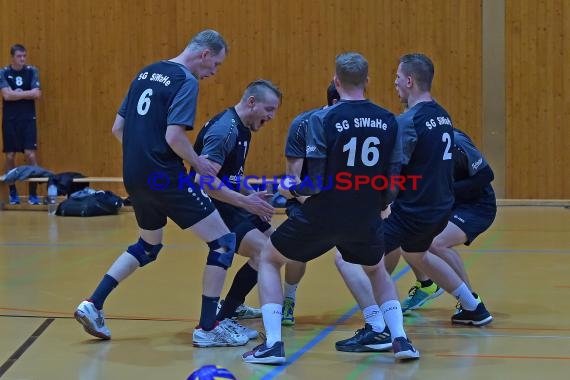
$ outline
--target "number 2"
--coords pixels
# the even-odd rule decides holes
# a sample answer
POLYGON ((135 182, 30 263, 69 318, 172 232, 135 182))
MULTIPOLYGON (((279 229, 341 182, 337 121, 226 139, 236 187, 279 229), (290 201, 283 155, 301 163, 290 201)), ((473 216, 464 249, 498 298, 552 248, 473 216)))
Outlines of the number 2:
POLYGON ((443 160, 450 160, 452 157, 452 155, 450 151, 451 145, 451 137, 449 133, 443 133, 442 138, 442 142, 446 142, 446 146, 445 150, 443 154, 443 160))

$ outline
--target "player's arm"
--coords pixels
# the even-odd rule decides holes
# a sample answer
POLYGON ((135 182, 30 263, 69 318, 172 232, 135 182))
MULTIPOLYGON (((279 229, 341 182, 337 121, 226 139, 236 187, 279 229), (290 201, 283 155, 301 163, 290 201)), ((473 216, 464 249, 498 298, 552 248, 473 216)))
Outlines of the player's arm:
POLYGON ((203 177, 205 176, 197 176, 197 180, 200 185, 201 189, 205 191, 208 195, 222 202, 230 204, 237 207, 242 208, 253 214, 257 215, 267 220, 271 218, 275 211, 273 207, 266 200, 269 196, 266 191, 258 192, 252 192, 248 195, 232 190, 217 177, 222 165, 216 162, 210 161, 215 170, 216 174, 213 176, 203 177))
POLYGON ((249 195, 245 195, 231 189, 218 178, 218 174, 227 157, 237 143, 237 131, 231 129, 228 134, 227 129, 213 125, 204 137, 204 146, 202 151, 208 158, 208 160, 214 169, 214 175, 206 177, 202 176, 197 178, 201 188, 212 197, 218 200, 244 209, 263 218, 268 219, 274 214, 274 208, 265 201, 268 196, 266 191, 260 192, 253 192, 249 195))
POLYGON ((454 181, 454 195, 457 201, 467 201, 479 198, 482 194, 484 187, 491 183, 494 179, 494 174, 491 168, 486 161, 481 153, 467 136, 460 133, 454 133, 457 151, 454 150, 454 165, 467 169, 469 176, 460 180, 454 181))
POLYGON ((319 185, 319 178, 322 181, 326 174, 327 156, 327 152, 326 139, 324 127, 322 120, 318 115, 313 114, 310 118, 307 131, 306 142, 307 178, 300 183, 293 184, 289 189, 290 197, 308 196, 312 196, 320 193, 321 189, 319 185), (310 185, 305 181, 310 181, 310 185))
POLYGON ((304 158, 292 157, 286 157, 286 175, 289 176, 296 177, 300 177, 304 161, 304 158))
POLYGON ((172 101, 169 108, 167 119, 167 129, 165 135, 166 142, 176 154, 191 165, 198 174, 205 176, 215 176, 216 172, 210 160, 203 156, 198 156, 186 134, 186 130, 191 130, 194 125, 198 92, 198 84, 196 79, 187 74, 187 78, 178 91, 172 101))
POLYGON ((117 114, 112 128, 112 132, 115 137, 122 143, 124 126, 125 119, 121 115, 117 114))
POLYGON ((212 164, 212 161, 208 160, 205 156, 198 156, 193 147, 185 132, 186 127, 179 125, 168 125, 165 137, 167 143, 176 154, 191 165, 195 169, 197 173, 203 176, 215 176, 217 172, 212 164))
MULTIPOLYGON (((402 127, 401 129, 396 121, 394 124, 395 128, 397 128, 395 142, 390 156, 390 160, 386 171, 387 173, 387 178, 393 178, 401 173, 401 169, 403 157, 402 140, 402 127)), ((396 198, 399 190, 399 186, 387 186, 385 190, 383 190, 383 199, 382 210, 385 211, 388 207, 396 198)))
POLYGON ((33 74, 32 77, 31 86, 31 90, 30 90, 34 99, 38 99, 41 97, 42 93, 40 89, 39 71, 38 68, 32 66, 31 69, 33 74))
MULTIPOLYGON (((301 173, 305 158, 291 157, 286 157, 286 176, 293 178, 300 178, 301 173)), ((310 197, 306 196, 298 196, 296 198, 299 203, 303 203, 310 197)))
POLYGON ((475 199, 481 196, 482 189, 494 180, 494 174, 490 166, 486 165, 474 174, 462 180, 455 181, 453 185, 455 198, 460 201, 466 201, 475 199))
POLYGON ((38 98, 41 94, 38 89, 29 90, 25 91, 18 91, 12 90, 9 86, 1 88, 2 96, 5 101, 16 101, 26 99, 34 99, 38 98))

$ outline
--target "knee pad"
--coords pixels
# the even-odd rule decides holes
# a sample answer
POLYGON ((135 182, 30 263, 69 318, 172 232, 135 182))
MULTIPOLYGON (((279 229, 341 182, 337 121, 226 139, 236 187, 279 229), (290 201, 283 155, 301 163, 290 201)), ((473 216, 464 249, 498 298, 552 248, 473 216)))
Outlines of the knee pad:
POLYGON ((236 233, 229 233, 213 241, 208 243, 209 251, 207 258, 207 265, 211 265, 216 266, 223 268, 227 270, 231 266, 236 249, 236 233), (215 251, 215 250, 220 248, 225 248, 227 252, 222 253, 215 251))
POLYGON ((141 238, 139 238, 138 242, 128 247, 127 252, 136 258, 140 265, 142 267, 156 260, 159 253, 163 246, 162 244, 154 245, 149 244, 141 238))

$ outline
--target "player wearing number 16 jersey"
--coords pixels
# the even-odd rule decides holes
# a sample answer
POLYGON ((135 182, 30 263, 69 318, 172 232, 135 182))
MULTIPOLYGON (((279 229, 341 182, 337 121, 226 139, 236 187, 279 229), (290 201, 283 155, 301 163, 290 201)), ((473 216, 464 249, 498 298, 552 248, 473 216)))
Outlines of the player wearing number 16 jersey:
POLYGON ((398 126, 393 114, 369 101, 363 96, 368 79, 368 61, 359 53, 346 53, 337 56, 334 82, 341 99, 337 104, 314 114, 310 117, 307 133, 307 161, 309 180, 305 179, 288 190, 281 187, 280 192, 287 197, 310 196, 293 215, 276 229, 261 255, 259 267, 259 290, 267 341, 243 355, 244 361, 252 363, 275 364, 285 362, 285 353, 281 335, 281 322, 283 298, 280 268, 290 260, 306 262, 321 256, 335 246, 346 261, 362 265, 374 288, 374 292, 384 301, 382 309, 393 338, 392 346, 397 359, 419 358, 419 354, 408 340, 403 328, 403 317, 394 284, 386 271, 382 257, 384 253, 383 224, 380 213, 387 203, 386 192, 374 188, 370 182, 373 177, 380 176, 389 177, 392 165, 399 163, 398 155, 393 156, 398 140, 398 126), (345 181, 337 181, 337 176, 341 172, 345 181))

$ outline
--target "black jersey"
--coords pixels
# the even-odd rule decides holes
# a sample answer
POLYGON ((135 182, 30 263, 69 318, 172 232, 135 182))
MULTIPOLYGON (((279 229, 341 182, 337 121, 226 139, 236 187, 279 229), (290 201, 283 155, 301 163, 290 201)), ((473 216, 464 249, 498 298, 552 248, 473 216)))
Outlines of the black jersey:
POLYGON ((368 100, 341 100, 335 105, 313 113, 309 120, 306 151, 307 158, 326 159, 326 166, 321 191, 306 202, 304 209, 308 216, 326 218, 330 216, 333 223, 357 227, 378 217, 384 201, 384 192, 377 190, 385 184, 384 179, 389 181, 388 172, 397 138, 398 126, 393 114, 368 100), (376 188, 371 185, 374 180, 376 188))
POLYGON ((233 107, 231 107, 220 113, 207 122, 198 135, 195 145, 196 152, 200 155, 208 155, 208 159, 221 165, 218 177, 233 190, 238 191, 244 172, 246 159, 249 149, 251 138, 251 131, 244 125, 233 107))
POLYGON ((170 187, 177 188, 180 176, 186 172, 182 158, 175 153, 168 144, 165 137, 167 126, 172 125, 180 125, 192 130, 194 123, 198 90, 198 81, 185 66, 169 61, 161 61, 143 68, 137 75, 133 81, 118 113, 125 118, 125 122, 123 134, 123 174, 126 187, 143 187, 148 188, 148 182, 153 173, 159 172, 166 173, 170 180, 170 187))
POLYGON ((428 101, 419 103, 397 117, 399 126, 402 130, 402 146, 404 154, 403 164, 401 172, 402 176, 419 176, 416 189, 408 186, 400 190, 392 208, 395 212, 402 212, 409 218, 424 220, 440 219, 450 212, 454 202, 453 187, 453 152, 454 138, 452 122, 447 112, 436 101, 428 101))
MULTIPOLYGON (((460 181, 475 176, 478 172, 489 165, 488 163, 482 154, 475 146, 471 139, 464 133, 458 129, 454 129, 454 147, 453 151, 454 173, 454 181, 460 181)), ((486 184, 481 190, 480 197, 472 200, 479 203, 479 202, 495 204, 496 202, 495 194, 491 184, 486 184)))
MULTIPOLYGON (((291 123, 287 136, 285 147, 285 156, 288 158, 306 158, 306 135, 310 116, 316 112, 323 109, 323 107, 319 107, 302 113, 295 117, 291 123)), ((304 160, 300 177, 302 178, 307 175, 307 162, 304 160)))
MULTIPOLYGON (((21 70, 14 70, 10 65, 0 69, 0 88, 10 87, 13 90, 18 90, 27 91, 40 87, 38 70, 35 66, 24 65, 21 70)), ((3 101, 3 120, 27 120, 36 118, 35 99, 22 99, 15 101, 3 101)))

